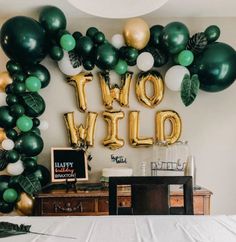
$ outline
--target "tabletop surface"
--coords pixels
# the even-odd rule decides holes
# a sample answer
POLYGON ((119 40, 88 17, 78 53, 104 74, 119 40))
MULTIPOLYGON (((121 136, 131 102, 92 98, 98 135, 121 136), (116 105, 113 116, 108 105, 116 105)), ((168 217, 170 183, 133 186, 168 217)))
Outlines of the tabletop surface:
POLYGON ((218 216, 106 216, 66 217, 1 217, 0 221, 5 221, 20 224, 22 223, 32 225, 31 231, 44 233, 61 236, 73 237, 76 239, 62 238, 32 234, 28 234, 5 238, 0 241, 11 242, 17 239, 17 242, 68 242, 78 241, 81 242, 174 242, 236 242, 236 215, 229 216, 223 215, 218 216))

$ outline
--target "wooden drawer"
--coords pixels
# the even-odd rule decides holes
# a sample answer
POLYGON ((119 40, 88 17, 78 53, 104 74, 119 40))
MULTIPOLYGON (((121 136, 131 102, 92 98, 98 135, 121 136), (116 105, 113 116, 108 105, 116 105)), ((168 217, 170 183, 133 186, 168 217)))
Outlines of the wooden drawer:
POLYGON ((68 198, 59 198, 55 199, 46 198, 42 199, 41 210, 41 215, 46 216, 52 216, 50 215, 57 216, 57 215, 64 216, 68 216, 68 215, 72 216, 86 215, 90 215, 90 213, 95 213, 95 200, 93 199, 73 198, 74 199, 68 198))
MULTIPOLYGON (((194 209, 194 214, 197 215, 203 215, 204 213, 204 197, 202 196, 195 196, 193 197, 194 209)), ((170 203, 171 207, 179 207, 183 206, 183 197, 181 196, 171 196, 170 203)))
POLYGON ((107 212, 108 214, 109 209, 109 205, 108 198, 99 198, 98 201, 98 212, 107 212))

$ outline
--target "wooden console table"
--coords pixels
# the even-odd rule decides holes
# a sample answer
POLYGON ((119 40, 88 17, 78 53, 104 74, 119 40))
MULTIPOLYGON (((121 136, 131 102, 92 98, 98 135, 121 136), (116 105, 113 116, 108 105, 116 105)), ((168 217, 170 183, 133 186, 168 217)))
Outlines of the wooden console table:
MULTIPOLYGON (((75 192, 73 191, 67 192, 64 190, 49 190, 51 191, 39 193, 40 194, 36 195, 35 200, 34 215, 39 216, 71 216, 108 215, 108 190, 86 191, 79 191, 75 192)), ((194 215, 210 215, 210 200, 212 192, 204 188, 194 191, 194 215)), ((130 193, 130 189, 125 188, 121 188, 118 192, 118 200, 119 206, 129 207, 131 203, 130 193)), ((183 206, 183 198, 182 191, 177 189, 170 192, 170 206, 183 206)))

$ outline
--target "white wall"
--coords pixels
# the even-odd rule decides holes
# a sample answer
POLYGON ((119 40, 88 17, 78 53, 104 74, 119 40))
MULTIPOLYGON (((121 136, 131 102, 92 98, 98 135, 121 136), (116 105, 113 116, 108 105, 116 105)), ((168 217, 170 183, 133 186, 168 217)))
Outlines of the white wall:
MULTIPOLYGON (((191 106, 186 108, 181 102, 179 93, 171 92, 166 89, 164 98, 161 104, 154 109, 148 109, 142 106, 137 100, 135 96, 134 79, 132 83, 130 95, 130 108, 125 108, 121 109, 125 112, 125 118, 119 122, 120 136, 124 138, 126 143, 124 147, 116 151, 110 151, 101 144, 102 140, 106 135, 106 124, 102 117, 101 112, 105 110, 102 103, 100 87, 95 70, 94 75, 94 80, 86 85, 86 90, 88 101, 88 110, 99 112, 95 136, 95 147, 90 149, 94 158, 91 163, 92 169, 89 180, 94 181, 98 180, 101 174, 101 169, 105 167, 110 167, 114 165, 110 159, 110 154, 124 155, 127 158, 129 167, 137 168, 140 161, 151 159, 152 152, 152 148, 134 149, 128 143, 128 110, 141 110, 140 130, 142 135, 154 137, 155 128, 154 117, 156 111, 163 109, 171 109, 176 111, 180 114, 183 124, 183 131, 181 139, 189 141, 191 147, 192 153, 196 157, 197 175, 197 183, 209 189, 214 193, 212 199, 212 214, 232 214, 236 213, 236 190, 234 187, 236 180, 235 171, 236 173, 236 143, 235 139, 236 133, 236 85, 234 84, 223 92, 215 93, 208 93, 201 91, 196 100, 191 106)), ((53 61, 48 58, 42 63, 49 68, 51 75, 51 82, 48 88, 44 89, 40 92, 47 102, 47 110, 40 119, 45 119, 49 122, 50 126, 49 130, 42 135, 45 142, 45 147, 43 152, 40 157, 40 162, 48 167, 50 166, 50 147, 59 147, 68 146, 68 140, 65 126, 63 118, 63 114, 70 111, 76 111, 76 118, 78 123, 83 122, 85 115, 77 111, 74 88, 66 83, 65 78, 60 72, 53 61)), ((152 19, 144 18, 150 25, 157 24, 163 25, 176 20, 184 22, 189 28, 192 34, 197 32, 204 31, 208 25, 215 24, 219 26, 222 32, 220 40, 236 47, 235 28, 236 18, 199 18, 177 19, 152 19)), ((102 30, 106 35, 108 39, 114 34, 122 32, 123 20, 107 20, 95 18, 91 19, 69 19, 68 15, 68 30, 72 31, 79 30, 84 33, 88 27, 95 26, 102 30)), ((7 59, 1 50, 0 57, 0 69, 4 72, 7 59)), ((115 108, 120 109, 119 105, 115 104, 115 108)))

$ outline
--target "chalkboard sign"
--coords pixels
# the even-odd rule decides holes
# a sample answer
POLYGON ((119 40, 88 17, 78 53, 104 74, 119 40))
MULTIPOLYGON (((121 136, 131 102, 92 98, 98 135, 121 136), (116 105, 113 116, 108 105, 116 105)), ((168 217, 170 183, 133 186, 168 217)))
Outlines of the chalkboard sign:
POLYGON ((87 158, 85 153, 84 150, 77 150, 70 148, 52 148, 51 151, 51 168, 52 182, 73 181, 76 179, 77 181, 81 181, 88 180, 87 158))

